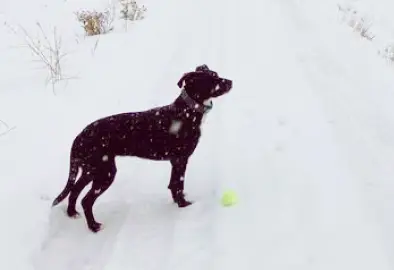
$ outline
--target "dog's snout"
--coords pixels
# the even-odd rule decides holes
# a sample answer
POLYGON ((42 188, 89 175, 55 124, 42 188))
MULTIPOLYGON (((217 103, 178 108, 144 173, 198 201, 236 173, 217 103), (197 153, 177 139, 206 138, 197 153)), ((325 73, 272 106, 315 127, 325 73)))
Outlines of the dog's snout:
POLYGON ((233 84, 232 81, 233 80, 227 80, 227 84, 229 89, 231 89, 233 84))
POLYGON ((232 89, 232 80, 227 79, 223 79, 226 90, 228 91, 232 89))

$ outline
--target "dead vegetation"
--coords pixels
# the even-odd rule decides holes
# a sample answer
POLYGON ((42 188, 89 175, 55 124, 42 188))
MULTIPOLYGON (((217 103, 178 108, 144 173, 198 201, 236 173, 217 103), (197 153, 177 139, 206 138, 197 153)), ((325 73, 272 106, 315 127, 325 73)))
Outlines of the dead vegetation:
POLYGON ((338 4, 338 10, 343 14, 342 21, 343 21, 357 33, 362 37, 370 41, 372 41, 375 37, 375 36, 371 31, 372 22, 371 22, 365 18, 365 16, 359 14, 358 11, 350 7, 344 7, 338 4))
POLYGON ((75 14, 79 22, 81 22, 83 26, 86 36, 92 36, 96 35, 105 34, 113 30, 114 12, 108 9, 104 12, 90 11, 84 11, 76 12, 75 14))
POLYGON ((32 53, 35 58, 34 62, 37 62, 43 65, 43 67, 49 72, 48 76, 46 80, 46 84, 51 83, 53 92, 55 93, 55 87, 57 83, 64 80, 71 79, 64 76, 62 68, 62 63, 64 59, 68 54, 63 51, 62 44, 62 39, 55 26, 52 31, 51 36, 48 36, 39 22, 36 22, 36 25, 39 31, 38 37, 34 38, 32 36, 24 27, 20 26, 16 27, 12 27, 11 25, 5 24, 14 34, 19 35, 23 38, 24 42, 24 47, 27 47, 32 53))

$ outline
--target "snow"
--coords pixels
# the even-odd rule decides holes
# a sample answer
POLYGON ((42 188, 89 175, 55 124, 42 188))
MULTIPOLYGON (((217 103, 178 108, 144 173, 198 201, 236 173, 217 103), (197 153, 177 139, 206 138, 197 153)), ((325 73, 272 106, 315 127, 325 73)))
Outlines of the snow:
POLYGON ((0 9, 0 60, 0 180, 0 207, 3 217, 0 227, 0 261, 3 269, 69 270, 134 269, 149 270, 238 269, 303 270, 394 269, 394 116, 393 65, 385 56, 385 48, 393 42, 394 21, 391 15, 392 0, 331 1, 325 0, 245 0, 199 0, 136 1, 148 9, 145 19, 130 23, 126 30, 123 21, 116 19, 114 32, 97 37, 86 37, 73 12, 89 9, 101 10, 108 7, 108 1, 87 0, 49 1, 3 0, 0 9), (95 204, 94 213, 105 228, 96 235, 87 230, 84 218, 71 219, 65 216, 65 203, 51 209, 51 202, 64 186, 68 175, 69 151, 73 138, 86 124, 109 114, 147 109, 172 102, 181 92, 176 84, 181 76, 201 64, 206 64, 221 76, 233 80, 233 90, 225 96, 213 100, 215 105, 203 125, 203 135, 196 151, 190 160, 185 180, 186 196, 196 203, 182 210, 173 205, 167 187, 171 170, 168 163, 124 157, 117 159, 118 173, 113 185, 95 204), (9 27, 23 26, 33 37, 39 36, 37 20, 48 34, 55 25, 62 36, 63 47, 68 54, 62 67, 69 80, 59 82, 54 93, 50 85, 45 85, 47 72, 23 45, 25 36, 20 31, 13 33, 9 27), (221 194, 228 189, 237 191, 239 203, 228 209, 220 205, 221 194), (348 25, 358 25, 362 17, 371 25, 372 40, 365 39, 348 25), (357 13, 342 14, 337 5, 344 8, 357 13))

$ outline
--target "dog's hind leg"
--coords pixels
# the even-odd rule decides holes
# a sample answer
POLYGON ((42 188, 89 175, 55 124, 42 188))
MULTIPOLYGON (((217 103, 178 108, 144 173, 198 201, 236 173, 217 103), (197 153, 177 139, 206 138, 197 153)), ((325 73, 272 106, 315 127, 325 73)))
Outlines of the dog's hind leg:
POLYGON ((91 188, 82 200, 82 205, 84 212, 87 224, 90 230, 94 232, 98 232, 101 228, 101 224, 96 221, 93 214, 93 206, 98 197, 102 195, 112 184, 116 175, 117 170, 114 157, 109 158, 105 164, 101 164, 100 167, 93 176, 93 182, 91 188))
POLYGON ((85 168, 84 168, 81 176, 74 185, 71 189, 69 197, 67 212, 68 216, 74 218, 79 217, 80 214, 77 212, 76 207, 76 203, 79 196, 82 191, 93 179, 92 180, 92 175, 90 171, 85 171, 85 168))

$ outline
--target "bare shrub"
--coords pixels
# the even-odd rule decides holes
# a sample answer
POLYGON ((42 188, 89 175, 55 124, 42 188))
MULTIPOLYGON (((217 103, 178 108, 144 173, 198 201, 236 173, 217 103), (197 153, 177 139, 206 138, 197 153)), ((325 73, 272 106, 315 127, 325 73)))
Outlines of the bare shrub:
POLYGON ((109 8, 103 12, 91 11, 83 11, 75 13, 79 22, 83 23, 83 27, 87 36, 92 36, 96 35, 105 34, 113 30, 114 13, 113 9, 109 8))
POLYGON ((383 58, 384 58, 390 61, 390 62, 394 62, 394 43, 391 43, 384 47, 385 48, 381 51, 379 51, 379 54, 383 56, 383 58))
POLYGON ((121 8, 121 18, 125 20, 132 20, 130 21, 140 20, 144 19, 144 15, 147 10, 148 9, 144 6, 139 7, 135 0, 120 0, 121 8))
POLYGON ((370 32, 370 29, 372 25, 372 23, 367 23, 365 19, 364 18, 360 18, 357 20, 352 20, 349 22, 349 26, 351 26, 355 32, 361 33, 360 34, 361 36, 371 41, 372 40, 373 40, 375 36, 370 32))
POLYGON ((343 13, 343 15, 344 15, 342 20, 346 22, 346 24, 352 28, 354 32, 355 32, 359 33, 362 37, 368 39, 366 40, 372 41, 375 37, 370 30, 372 23, 367 20, 364 16, 358 14, 357 10, 355 10, 349 7, 343 7, 339 5, 338 6, 339 11, 343 13))
POLYGON ((26 30, 26 29, 20 26, 16 29, 5 23, 5 24, 10 30, 16 34, 18 34, 18 28, 22 33, 24 38, 25 44, 30 50, 37 59, 36 61, 42 63, 49 73, 47 78, 46 83, 51 83, 53 92, 55 93, 55 86, 58 82, 67 79, 71 79, 63 77, 62 66, 62 62, 64 58, 67 54, 62 51, 62 40, 57 31, 56 27, 53 28, 52 37, 48 38, 40 23, 38 21, 36 24, 39 30, 39 36, 35 40, 26 30))

